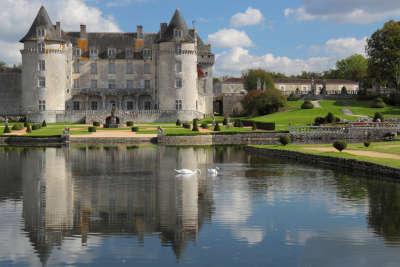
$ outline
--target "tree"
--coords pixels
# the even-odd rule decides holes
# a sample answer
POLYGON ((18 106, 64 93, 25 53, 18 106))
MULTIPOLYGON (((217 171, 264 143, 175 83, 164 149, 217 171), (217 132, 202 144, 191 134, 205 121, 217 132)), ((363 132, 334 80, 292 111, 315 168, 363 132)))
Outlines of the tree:
POLYGON ((383 28, 379 29, 368 39, 367 43, 368 65, 368 72, 371 77, 378 84, 400 89, 400 79, 397 78, 399 74, 400 54, 400 21, 395 21, 391 20, 384 24, 383 28))
POLYGON ((367 59, 363 56, 359 54, 355 54, 342 60, 337 61, 336 65, 337 73, 337 77, 335 77, 341 79, 354 80, 360 82, 364 80, 366 78, 368 70, 368 63, 367 59))
POLYGON ((244 78, 244 86, 247 91, 256 90, 258 86, 257 86, 259 82, 261 82, 261 86, 263 90, 271 89, 275 88, 275 87, 272 74, 264 70, 260 69, 251 69, 246 72, 242 74, 243 80, 244 78))
POLYGON ((263 92, 254 90, 250 91, 245 97, 242 101, 242 105, 244 110, 244 113, 249 116, 260 116, 273 113, 278 111, 286 106, 287 102, 286 98, 282 95, 280 91, 276 89, 270 89, 263 92))

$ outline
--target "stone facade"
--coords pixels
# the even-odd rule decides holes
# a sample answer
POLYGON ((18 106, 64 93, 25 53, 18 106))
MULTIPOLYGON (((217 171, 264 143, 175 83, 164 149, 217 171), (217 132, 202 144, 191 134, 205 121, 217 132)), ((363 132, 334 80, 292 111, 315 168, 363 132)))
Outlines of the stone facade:
POLYGON ((81 25, 80 32, 64 32, 59 22, 53 25, 44 7, 42 7, 27 34, 21 41, 24 45, 22 51, 22 87, 20 101, 21 105, 20 113, 27 116, 32 122, 45 120, 52 122, 63 120, 80 121, 88 121, 95 117, 99 120, 114 107, 120 112, 126 120, 136 114, 154 114, 150 117, 157 119, 163 118, 173 121, 178 118, 185 122, 213 114, 213 74, 214 56, 209 45, 203 43, 196 30, 188 28, 178 9, 169 23, 161 23, 158 33, 146 33, 140 24, 133 33, 104 33, 88 32, 85 25, 81 25), (90 118, 85 117, 89 111, 91 115, 90 118))

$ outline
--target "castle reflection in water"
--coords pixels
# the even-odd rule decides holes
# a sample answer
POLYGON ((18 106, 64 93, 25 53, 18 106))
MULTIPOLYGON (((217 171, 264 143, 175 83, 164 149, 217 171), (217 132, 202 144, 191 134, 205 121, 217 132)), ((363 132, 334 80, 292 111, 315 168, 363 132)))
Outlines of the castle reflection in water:
POLYGON ((22 158, 14 170, 22 174, 23 215, 25 230, 42 263, 46 262, 55 246, 60 246, 64 238, 72 236, 80 236, 82 245, 85 246, 91 234, 124 234, 135 235, 140 242, 144 242, 146 234, 159 234, 160 241, 163 245, 172 247, 178 259, 188 241, 195 241, 202 224, 211 220, 213 209, 212 185, 213 179, 204 174, 208 164, 214 160, 215 150, 188 148, 177 148, 131 149, 124 147, 82 147, 78 149, 46 149, 24 150, 21 154, 22 158), (201 175, 188 178, 175 176, 173 168, 198 168, 203 170, 201 175))

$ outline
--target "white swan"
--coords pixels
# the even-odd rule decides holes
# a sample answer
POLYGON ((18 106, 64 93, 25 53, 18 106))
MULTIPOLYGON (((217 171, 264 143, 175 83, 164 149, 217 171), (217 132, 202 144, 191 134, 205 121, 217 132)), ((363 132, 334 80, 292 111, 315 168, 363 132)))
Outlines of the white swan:
POLYGON ((208 169, 208 172, 209 174, 214 176, 218 175, 218 171, 221 169, 218 167, 214 167, 216 168, 212 168, 208 169))
POLYGON ((197 173, 201 173, 200 169, 193 170, 187 169, 175 169, 175 172, 179 174, 186 175, 193 175, 197 173))

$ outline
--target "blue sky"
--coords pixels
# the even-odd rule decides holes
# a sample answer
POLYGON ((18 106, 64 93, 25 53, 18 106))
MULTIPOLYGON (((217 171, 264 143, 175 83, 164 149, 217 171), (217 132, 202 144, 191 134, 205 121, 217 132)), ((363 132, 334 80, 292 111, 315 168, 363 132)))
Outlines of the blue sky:
POLYGON ((48 10, 53 22, 60 19, 64 30, 77 30, 80 23, 86 23, 89 31, 135 31, 137 24, 142 24, 145 31, 156 32, 160 22, 168 22, 176 8, 180 8, 189 26, 194 20, 203 39, 213 45, 213 50, 217 55, 216 72, 219 76, 224 74, 237 75, 249 67, 260 67, 292 74, 305 70, 312 71, 321 71, 333 66, 336 60, 355 53, 364 53, 365 39, 387 20, 400 18, 400 1, 396 0, 297 0, 293 1, 283 0, 279 1, 259 0, 130 0, 62 0, 2 0, 4 8, 0 13, 0 49, 0 59, 9 63, 18 63, 20 59, 16 42, 27 29, 40 5, 44 5, 48 10))

